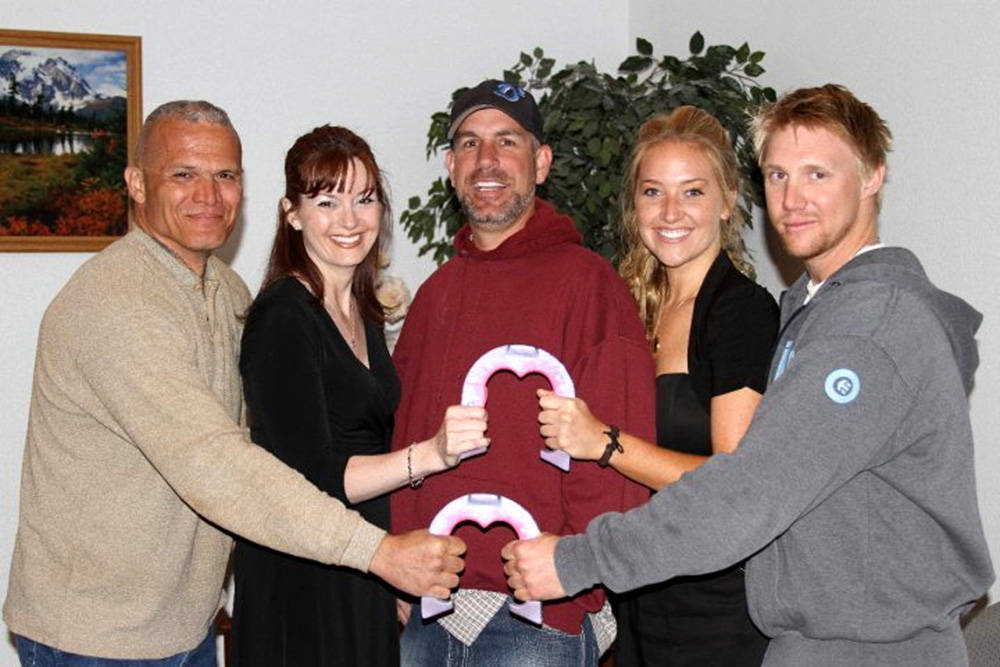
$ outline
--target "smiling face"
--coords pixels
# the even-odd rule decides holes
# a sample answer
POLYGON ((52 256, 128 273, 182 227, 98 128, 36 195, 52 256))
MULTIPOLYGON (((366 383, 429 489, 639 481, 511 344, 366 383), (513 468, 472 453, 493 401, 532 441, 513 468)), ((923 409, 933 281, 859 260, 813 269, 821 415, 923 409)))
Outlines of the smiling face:
POLYGON ((670 271, 685 270, 707 271, 721 249, 721 219, 732 214, 726 195, 703 149, 691 142, 663 141, 650 147, 642 157, 635 180, 634 205, 640 238, 649 251, 670 271))
POLYGON ((819 282, 825 280, 853 257, 862 247, 877 241, 877 195, 883 181, 885 169, 883 164, 866 174, 850 145, 838 135, 822 127, 812 128, 791 125, 771 132, 762 161, 769 218, 789 254, 803 261, 812 281, 819 282))
POLYGON ((125 176, 131 198, 135 201, 136 222, 138 226, 172 250, 195 274, 202 275, 208 256, 225 242, 234 227, 242 197, 241 147, 235 132, 225 126, 172 119, 158 121, 149 131, 140 164, 126 168, 125 176))
POLYGON ((446 167, 466 217, 472 226, 476 246, 485 250, 493 249, 511 235, 522 229, 534 211, 535 186, 544 182, 551 162, 551 152, 548 146, 541 146, 536 150, 532 135, 506 114, 495 109, 487 108, 473 113, 464 120, 454 137, 451 150, 446 154, 446 167))
POLYGON ((372 250, 378 239, 382 210, 382 205, 376 197, 371 179, 360 160, 353 158, 345 176, 341 191, 323 191, 312 197, 300 195, 296 204, 285 198, 282 202, 288 224, 301 232, 307 255, 326 278, 351 278, 356 268, 372 250))

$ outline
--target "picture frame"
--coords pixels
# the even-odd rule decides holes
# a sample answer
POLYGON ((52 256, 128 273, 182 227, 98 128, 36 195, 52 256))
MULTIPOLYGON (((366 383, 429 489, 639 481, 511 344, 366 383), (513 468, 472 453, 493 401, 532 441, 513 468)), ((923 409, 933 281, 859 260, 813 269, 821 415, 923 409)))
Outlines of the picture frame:
POLYGON ((130 226, 128 199, 123 173, 131 157, 142 120, 141 83, 141 37, 133 36, 0 29, 0 251, 98 251, 124 234, 130 226))

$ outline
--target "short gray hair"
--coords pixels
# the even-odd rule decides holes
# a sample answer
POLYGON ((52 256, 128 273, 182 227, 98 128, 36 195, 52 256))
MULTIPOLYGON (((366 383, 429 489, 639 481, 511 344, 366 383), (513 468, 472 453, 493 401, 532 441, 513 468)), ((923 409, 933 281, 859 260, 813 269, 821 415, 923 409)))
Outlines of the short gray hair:
POLYGON ((161 104, 149 114, 139 131, 133 155, 134 164, 141 164, 143 154, 149 133, 156 124, 164 121, 175 120, 193 123, 203 123, 225 127, 231 130, 238 139, 238 134, 225 111, 212 103, 202 100, 177 100, 161 104))

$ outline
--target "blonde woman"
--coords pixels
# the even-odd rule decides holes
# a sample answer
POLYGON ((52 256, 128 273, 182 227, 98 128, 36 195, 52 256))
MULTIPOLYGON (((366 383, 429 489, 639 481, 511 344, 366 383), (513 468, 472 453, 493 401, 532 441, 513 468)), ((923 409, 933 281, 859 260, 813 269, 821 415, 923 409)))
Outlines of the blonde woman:
MULTIPOLYGON (((778 324, 778 310, 772 296, 742 273, 749 268, 740 243, 742 220, 738 202, 740 183, 737 159, 727 133, 713 116, 687 105, 666 116, 654 117, 641 127, 622 193, 625 252, 620 271, 638 303, 657 366, 657 444, 645 442, 599 420, 581 399, 563 399, 547 391, 539 391, 541 432, 550 448, 564 450, 577 459, 597 461, 656 491, 701 465, 708 457, 733 451, 746 430, 762 394, 778 324)), ((761 663, 768 642, 751 623, 747 608, 741 563, 719 573, 670 581, 631 593, 619 602, 618 667, 642 665, 750 667, 761 663)))

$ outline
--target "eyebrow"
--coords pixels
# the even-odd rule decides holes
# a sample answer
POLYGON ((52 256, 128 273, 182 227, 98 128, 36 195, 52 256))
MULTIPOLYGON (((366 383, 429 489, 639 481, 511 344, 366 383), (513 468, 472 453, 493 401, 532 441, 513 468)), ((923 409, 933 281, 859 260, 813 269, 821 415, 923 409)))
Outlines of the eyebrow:
POLYGON ((785 167, 775 163, 766 163, 761 166, 762 171, 771 170, 778 170, 787 172, 794 171, 811 171, 820 170, 833 172, 838 170, 829 163, 825 164, 818 162, 810 162, 804 164, 793 166, 795 167, 785 167))
POLYGON ((320 190, 316 192, 316 194, 311 196, 305 193, 302 193, 308 198, 313 199, 317 199, 321 197, 334 198, 338 195, 360 196, 377 194, 375 186, 370 184, 365 188, 353 193, 348 193, 348 189, 355 187, 352 183, 341 188, 320 190))
POLYGON ((209 173, 213 173, 230 172, 242 175, 243 174, 243 170, 241 166, 232 166, 215 169, 207 169, 195 165, 182 163, 176 163, 164 165, 163 170, 166 171, 178 170, 195 171, 201 171, 209 173))
MULTIPOLYGON (((710 179, 701 177, 697 177, 683 180, 679 182, 682 185, 689 185, 697 183, 709 183, 710 179)), ((665 182, 655 178, 644 178, 639 181, 639 185, 649 183, 661 184, 665 182)), ((668 181, 672 183, 674 181, 668 181)))
POLYGON ((494 132, 482 134, 468 130, 463 131, 461 130, 456 133, 455 139, 474 137, 474 138, 508 136, 523 137, 528 133, 512 128, 504 128, 494 132))

